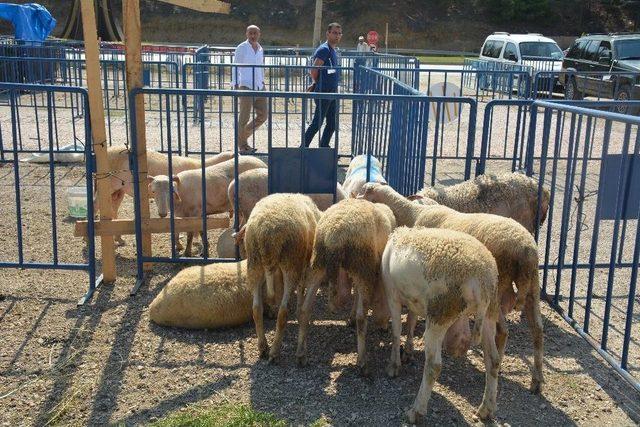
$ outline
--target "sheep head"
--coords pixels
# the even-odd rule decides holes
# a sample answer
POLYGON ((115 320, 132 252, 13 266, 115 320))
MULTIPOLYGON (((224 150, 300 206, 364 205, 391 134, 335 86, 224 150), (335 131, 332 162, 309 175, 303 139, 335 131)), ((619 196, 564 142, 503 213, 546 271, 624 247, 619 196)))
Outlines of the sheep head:
POLYGON ((174 176, 170 179, 167 175, 159 175, 154 177, 148 177, 148 186, 149 196, 154 198, 158 212, 158 214, 161 218, 165 218, 169 212, 170 204, 170 197, 172 193, 172 187, 173 189, 174 204, 181 202, 178 187, 180 183, 180 180, 178 176, 174 176), (173 182, 177 185, 174 187, 173 182))
POLYGON ((388 184, 382 183, 374 182, 364 183, 356 198, 364 199, 376 203, 383 203, 388 200, 390 193, 396 193, 388 184))

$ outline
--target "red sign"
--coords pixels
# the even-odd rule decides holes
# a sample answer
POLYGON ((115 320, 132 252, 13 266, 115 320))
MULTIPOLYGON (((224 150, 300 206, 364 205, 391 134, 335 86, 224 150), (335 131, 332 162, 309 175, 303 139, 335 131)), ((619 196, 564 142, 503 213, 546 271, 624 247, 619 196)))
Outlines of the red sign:
POLYGON ((377 32, 372 30, 373 31, 369 31, 367 35, 367 40, 368 44, 374 44, 377 48, 378 40, 378 34, 377 32))

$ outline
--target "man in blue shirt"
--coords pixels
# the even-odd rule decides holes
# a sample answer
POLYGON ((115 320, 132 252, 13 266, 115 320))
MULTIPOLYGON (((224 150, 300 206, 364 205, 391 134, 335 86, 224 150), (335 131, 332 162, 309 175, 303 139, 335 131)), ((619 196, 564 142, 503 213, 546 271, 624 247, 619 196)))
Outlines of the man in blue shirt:
MULTIPOLYGON (((340 72, 338 58, 335 49, 340 41, 342 36, 342 30, 340 24, 334 22, 329 25, 326 34, 327 40, 318 47, 315 52, 313 66, 310 72, 313 83, 307 91, 329 93, 336 93, 338 90, 338 85, 340 78, 340 72)), ((314 99, 316 106, 312 122, 306 130, 304 138, 304 146, 308 147, 319 129, 324 119, 326 118, 326 124, 320 142, 320 147, 329 147, 329 142, 334 132, 336 124, 336 100, 322 99, 314 99)))

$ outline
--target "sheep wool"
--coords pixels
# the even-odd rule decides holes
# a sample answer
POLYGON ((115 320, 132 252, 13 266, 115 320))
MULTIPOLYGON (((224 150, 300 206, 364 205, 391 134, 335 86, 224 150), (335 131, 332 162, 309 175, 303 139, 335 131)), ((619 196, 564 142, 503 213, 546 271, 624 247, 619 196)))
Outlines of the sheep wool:
POLYGON ((157 324, 164 326, 179 327, 193 329, 213 329, 237 326, 247 323, 251 318, 252 297, 246 286, 246 261, 236 263, 217 263, 204 266, 196 266, 187 268, 179 272, 162 290, 150 304, 149 311, 151 320, 157 324))
MULTIPOLYGON (((495 175, 481 175, 470 180, 452 186, 441 188, 425 188, 417 194, 434 200, 439 203, 460 212, 471 213, 490 213, 507 217, 514 219, 522 225, 530 232, 535 231, 535 222, 538 205, 538 181, 521 173, 515 172, 495 175)), ((541 196, 539 224, 543 223, 546 217, 549 206, 550 192, 544 187, 541 196)))

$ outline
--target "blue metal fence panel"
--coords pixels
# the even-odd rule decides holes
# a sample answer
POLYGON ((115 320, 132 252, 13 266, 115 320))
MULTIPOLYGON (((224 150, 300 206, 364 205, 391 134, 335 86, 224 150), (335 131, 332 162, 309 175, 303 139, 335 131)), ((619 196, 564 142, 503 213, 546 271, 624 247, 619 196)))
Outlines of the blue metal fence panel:
MULTIPOLYGON (((15 216, 11 218, 1 218, 2 223, 6 225, 4 235, 6 248, 15 247, 16 251, 14 259, 0 259, 0 269, 16 269, 76 270, 88 272, 89 280, 88 290, 80 300, 81 304, 90 299, 100 279, 96 280, 95 243, 93 200, 93 168, 91 160, 84 163, 84 177, 76 181, 75 185, 86 189, 87 231, 87 242, 86 253, 80 260, 69 251, 61 250, 59 246, 63 229, 72 234, 72 227, 64 226, 64 209, 59 205, 60 191, 69 187, 63 187, 59 184, 60 176, 64 176, 68 171, 59 172, 60 167, 56 163, 56 156, 61 152, 56 148, 54 123, 58 120, 54 115, 54 104, 56 96, 63 94, 76 94, 80 100, 83 109, 88 109, 88 95, 85 89, 74 87, 4 83, 0 83, 0 90, 9 98, 9 105, 1 108, 11 115, 11 128, 8 134, 0 135, 0 141, 4 144, 1 151, 0 162, 13 170, 12 184, 6 186, 3 203, 15 206, 15 216), (44 164, 39 166, 25 164, 20 161, 24 153, 20 145, 20 121, 32 121, 35 119, 42 127, 40 152, 45 153, 46 157, 44 164), (44 94, 43 114, 37 118, 18 103, 19 97, 32 92, 44 94), (46 249, 46 236, 29 234, 29 222, 35 216, 40 221, 51 221, 50 249, 46 249), (37 205, 38 214, 33 214, 33 202, 29 201, 32 191, 49 192, 49 210, 44 209, 48 217, 41 217, 43 206, 37 205), (46 169, 47 180, 29 183, 22 180, 36 168, 46 169), (15 223, 15 239, 14 244, 9 243, 12 239, 11 223, 15 223), (26 256, 27 251, 33 255, 26 256)), ((89 142, 91 133, 89 118, 85 118, 77 124, 84 140, 89 142)), ((83 153, 86 160, 91 158, 91 144, 85 144, 83 153)))
MULTIPOLYGON (((551 197, 546 223, 536 233, 543 262, 542 271, 542 290, 553 307, 623 376, 640 391, 640 383, 632 373, 640 367, 640 348, 632 336, 632 328, 637 327, 638 312, 635 306, 640 227, 640 199, 631 196, 635 178, 630 167, 612 164, 611 155, 632 163, 640 152, 640 118, 587 108, 584 103, 577 105, 536 101, 532 106, 530 121, 540 127, 530 134, 527 150, 527 170, 538 176, 539 183, 549 188, 551 197)), ((605 108, 616 103, 592 103, 605 108)))

